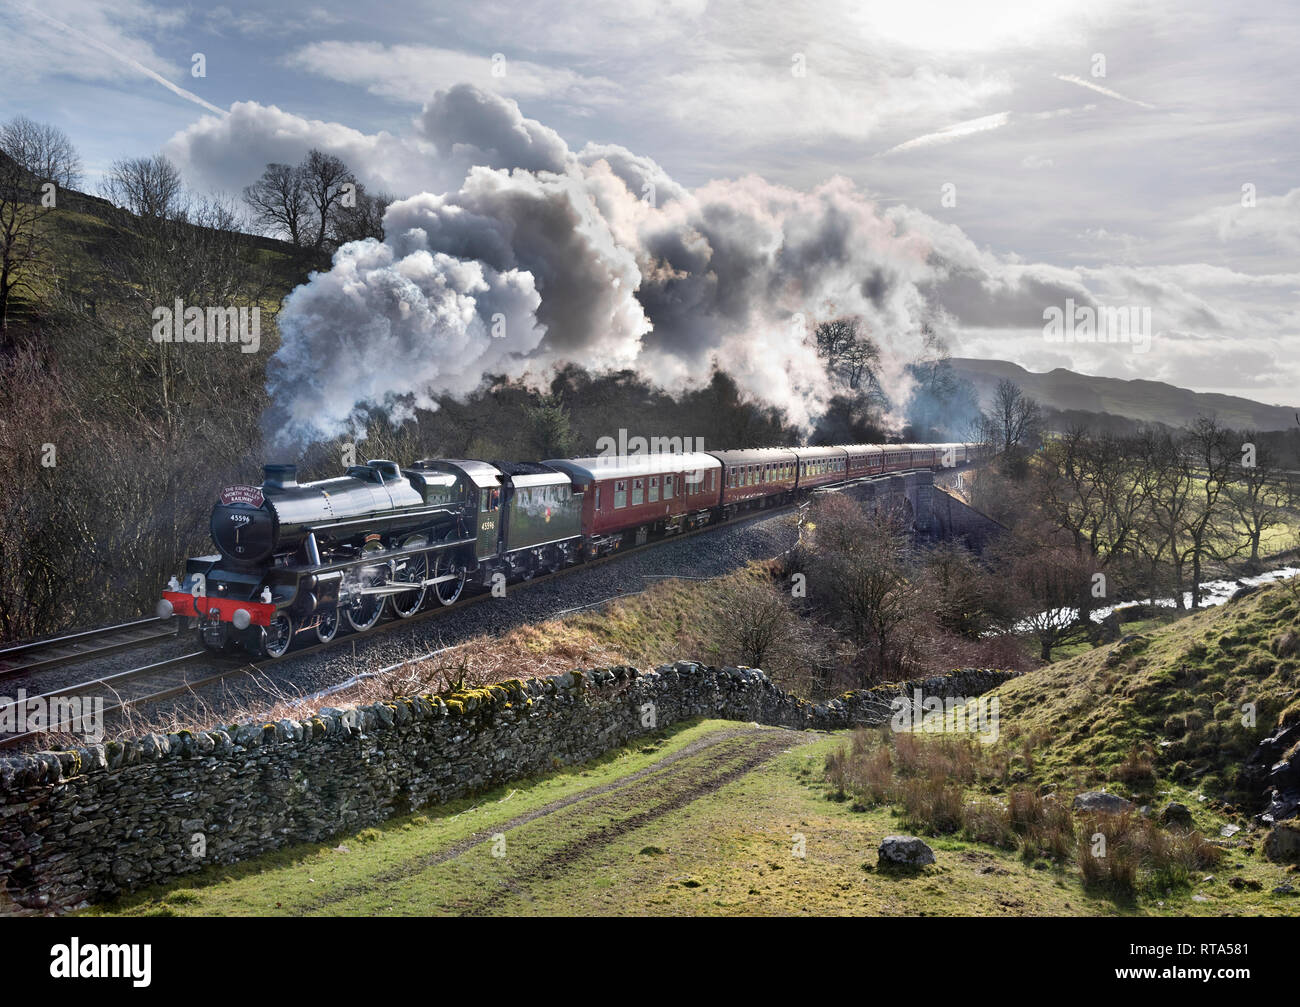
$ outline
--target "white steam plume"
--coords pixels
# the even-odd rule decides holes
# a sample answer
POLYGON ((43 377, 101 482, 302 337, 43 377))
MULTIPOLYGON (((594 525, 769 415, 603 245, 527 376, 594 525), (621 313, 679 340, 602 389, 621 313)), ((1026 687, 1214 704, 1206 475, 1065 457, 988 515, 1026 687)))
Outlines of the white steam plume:
POLYGON ((289 295, 279 318, 283 344, 272 361, 267 436, 282 447, 347 432, 369 408, 383 408, 399 419, 443 394, 466 395, 490 372, 542 381, 555 366, 571 361, 595 370, 628 367, 672 392, 705 382, 716 363, 755 399, 783 408, 792 422, 810 428, 833 392, 810 336, 817 321, 839 314, 859 314, 884 353, 884 380, 895 396, 908 385, 903 371, 927 308, 918 286, 933 278, 930 241, 877 208, 842 177, 804 193, 751 176, 686 191, 654 162, 620 147, 591 145, 574 154, 554 131, 522 115, 514 102, 463 84, 433 97, 417 124, 442 160, 469 166, 459 190, 438 195, 425 193, 391 204, 384 218, 385 240, 351 243, 337 251, 332 267, 289 295))

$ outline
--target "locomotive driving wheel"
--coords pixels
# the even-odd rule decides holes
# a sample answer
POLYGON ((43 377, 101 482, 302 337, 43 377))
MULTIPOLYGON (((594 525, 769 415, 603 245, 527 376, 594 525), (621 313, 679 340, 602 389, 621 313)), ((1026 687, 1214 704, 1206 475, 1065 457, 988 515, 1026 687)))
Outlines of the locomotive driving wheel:
MULTIPOLYGON (((432 577, 437 577, 456 574, 456 579, 433 584, 434 595, 443 606, 450 606, 458 600, 463 590, 466 580, 466 570, 455 562, 454 554, 449 550, 444 550, 437 553, 432 570, 432 577)), ((449 532, 447 540, 454 536, 449 532)))
POLYGON ((337 632, 339 624, 339 612, 337 607, 322 612, 319 615, 315 631, 318 641, 323 644, 327 644, 333 640, 337 632))
MULTIPOLYGON (((423 585, 423 581, 428 578, 428 558, 426 553, 421 553, 407 559, 398 569, 395 580, 399 582, 408 582, 414 585, 411 590, 391 595, 391 606, 395 614, 400 618, 409 618, 415 615, 423 605, 427 590, 423 585)), ((403 549, 419 548, 427 544, 424 536, 412 536, 403 543, 403 549)))
MULTIPOLYGON (((346 620, 353 630, 359 632, 370 629, 377 623, 382 615, 386 598, 382 595, 360 594, 345 607, 346 620)), ((373 567, 361 568, 359 572, 359 583, 361 587, 378 587, 385 583, 386 567, 379 565, 373 567)), ((377 552, 382 550, 382 546, 377 542, 366 545, 364 552, 377 552)))

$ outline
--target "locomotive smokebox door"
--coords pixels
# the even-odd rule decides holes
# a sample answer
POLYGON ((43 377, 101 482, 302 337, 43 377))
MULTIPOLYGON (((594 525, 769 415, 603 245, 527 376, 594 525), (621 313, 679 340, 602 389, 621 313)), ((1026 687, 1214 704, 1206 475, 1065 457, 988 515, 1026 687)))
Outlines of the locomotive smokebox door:
POLYGON ((260 488, 249 486, 233 486, 223 490, 220 501, 213 509, 211 520, 211 531, 214 542, 226 557, 239 563, 256 563, 270 556, 274 547, 275 520, 264 505, 264 498, 260 488))

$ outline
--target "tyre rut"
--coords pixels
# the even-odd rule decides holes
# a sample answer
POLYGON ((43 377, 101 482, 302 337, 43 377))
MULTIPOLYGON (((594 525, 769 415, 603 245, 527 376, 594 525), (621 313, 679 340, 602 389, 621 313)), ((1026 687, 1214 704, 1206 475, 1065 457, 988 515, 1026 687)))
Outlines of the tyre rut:
MULTIPOLYGON (((672 768, 675 764, 738 738, 771 733, 774 729, 745 726, 716 731, 694 741, 647 766, 628 775, 563 797, 492 827, 490 831, 476 832, 444 849, 404 863, 370 879, 363 885, 350 885, 297 908, 294 915, 311 914, 345 901, 379 885, 396 883, 415 874, 451 861, 490 841, 493 835, 514 830, 578 804, 635 787, 638 783, 672 768)), ((780 731, 792 739, 802 737, 801 732, 780 731)))

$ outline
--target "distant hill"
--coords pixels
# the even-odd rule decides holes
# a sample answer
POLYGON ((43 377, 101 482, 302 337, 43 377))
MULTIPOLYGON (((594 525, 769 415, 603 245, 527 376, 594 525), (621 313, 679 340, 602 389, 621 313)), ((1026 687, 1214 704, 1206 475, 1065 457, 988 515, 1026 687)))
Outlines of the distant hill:
POLYGON ((1157 381, 1120 379, 1087 375, 1060 368, 1044 373, 1033 372, 1008 361, 953 357, 951 362, 956 372, 974 383, 982 405, 987 405, 998 382, 1005 377, 1013 381, 1029 395, 1051 410, 1110 414, 1140 421, 1182 426, 1201 414, 1212 414, 1228 426, 1238 429, 1278 430, 1294 429, 1296 409, 1268 405, 1238 396, 1198 392, 1157 381))

